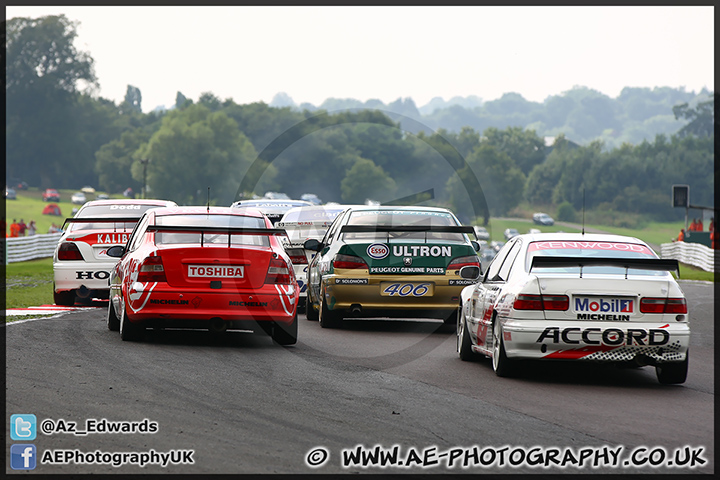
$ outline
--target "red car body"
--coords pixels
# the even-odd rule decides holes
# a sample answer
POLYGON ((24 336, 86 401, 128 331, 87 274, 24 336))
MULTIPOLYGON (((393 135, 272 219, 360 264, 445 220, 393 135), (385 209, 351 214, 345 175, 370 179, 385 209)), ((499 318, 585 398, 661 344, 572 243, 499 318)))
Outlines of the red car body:
POLYGON ((123 340, 139 340, 146 326, 165 326, 177 328, 199 328, 217 332, 234 329, 264 330, 279 344, 286 345, 297 343, 297 307, 299 292, 291 262, 277 236, 285 235, 284 230, 274 228, 267 217, 255 209, 232 209, 228 207, 175 207, 149 210, 138 223, 126 245, 107 250, 110 256, 122 256, 110 275, 110 300, 108 310, 108 329, 119 330, 123 340))

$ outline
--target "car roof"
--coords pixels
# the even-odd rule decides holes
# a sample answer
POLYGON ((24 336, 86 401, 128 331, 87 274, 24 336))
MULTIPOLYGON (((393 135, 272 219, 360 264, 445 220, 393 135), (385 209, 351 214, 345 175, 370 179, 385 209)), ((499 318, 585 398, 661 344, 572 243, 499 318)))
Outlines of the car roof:
POLYGON ((614 242, 635 243, 647 245, 645 242, 635 237, 614 234, 582 233, 550 232, 552 233, 532 233, 522 234, 514 237, 528 242, 541 241, 579 241, 602 242, 614 242))
POLYGON ((350 206, 347 208, 356 211, 422 211, 433 212, 452 213, 449 209, 441 207, 419 206, 400 206, 378 205, 375 206, 359 205, 357 206, 350 206))
POLYGON ((230 207, 255 206, 289 206, 293 207, 300 206, 315 206, 311 203, 303 200, 281 199, 274 199, 263 198, 259 199, 254 199, 242 200, 234 202, 230 207))
POLYGON ((102 199, 98 200, 92 200, 83 205, 83 207, 88 206, 118 205, 150 205, 167 206, 176 205, 175 202, 165 200, 149 199, 102 199))
POLYGON ((180 215, 197 215, 201 214, 222 215, 231 215, 264 218, 264 214, 256 208, 246 208, 240 209, 222 206, 178 206, 174 207, 164 207, 151 210, 157 216, 180 215))

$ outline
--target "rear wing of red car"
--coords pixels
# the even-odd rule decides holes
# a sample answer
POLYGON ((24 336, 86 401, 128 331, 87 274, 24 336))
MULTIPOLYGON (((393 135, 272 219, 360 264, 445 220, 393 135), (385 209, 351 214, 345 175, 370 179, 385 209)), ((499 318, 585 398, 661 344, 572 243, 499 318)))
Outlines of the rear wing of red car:
POLYGON ((624 258, 602 257, 572 257, 550 256, 533 256, 530 268, 530 272, 535 268, 557 268, 580 267, 580 277, 582 277, 582 268, 592 266, 608 266, 624 268, 626 279, 630 268, 635 269, 661 271, 674 271, 679 275, 679 262, 675 259, 643 258, 624 258))
POLYGON ((421 225, 393 226, 389 225, 346 225, 341 227, 340 233, 351 233, 384 232, 388 233, 388 242, 390 232, 422 232, 426 233, 425 240, 427 240, 427 232, 439 233, 473 234, 477 240, 474 228, 471 226, 443 226, 421 225))
POLYGON ((200 243, 203 247, 204 241, 205 233, 211 233, 221 235, 228 235, 228 246, 230 246, 232 235, 266 235, 264 236, 278 235, 287 236, 285 229, 273 228, 237 227, 207 226, 186 226, 164 225, 149 225, 146 231, 159 232, 186 233, 200 233, 200 243))

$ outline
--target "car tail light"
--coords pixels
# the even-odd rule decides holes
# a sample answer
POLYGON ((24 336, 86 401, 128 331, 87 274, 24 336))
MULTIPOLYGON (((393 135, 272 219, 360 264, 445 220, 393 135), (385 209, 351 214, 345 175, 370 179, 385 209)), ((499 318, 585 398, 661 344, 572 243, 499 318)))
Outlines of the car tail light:
POLYGON ((452 260, 448 266, 447 270, 458 270, 465 266, 475 266, 480 267, 480 258, 476 255, 458 257, 452 260))
POLYGON ((290 274, 290 270, 286 262, 281 258, 271 258, 266 277, 265 284, 289 284, 294 283, 294 281, 290 274))
POLYGON ((305 254, 305 249, 289 249, 285 251, 289 256, 292 263, 296 265, 304 264, 308 264, 307 258, 305 254))
POLYGON ((140 265, 137 281, 142 283, 153 282, 167 282, 161 256, 148 256, 140 265))
POLYGON ((640 299, 640 309, 641 313, 654 313, 683 314, 687 314, 687 306, 685 298, 651 298, 649 297, 640 299))
POLYGON ((365 261, 361 258, 356 256, 340 254, 337 254, 333 260, 333 269, 346 269, 369 268, 365 261))
POLYGON ((63 242, 60 246, 58 252, 58 260, 78 260, 82 261, 84 259, 76 244, 67 242, 63 242))
POLYGON ((541 295, 521 294, 514 300, 513 308, 517 310, 546 310, 561 311, 568 310, 569 306, 569 298, 565 295, 541 295))

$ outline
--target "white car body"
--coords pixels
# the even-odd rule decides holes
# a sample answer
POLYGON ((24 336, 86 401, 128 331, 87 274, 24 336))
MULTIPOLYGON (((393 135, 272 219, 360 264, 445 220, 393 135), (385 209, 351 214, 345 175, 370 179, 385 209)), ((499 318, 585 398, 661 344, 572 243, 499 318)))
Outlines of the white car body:
POLYGON ((277 224, 286 212, 295 207, 308 206, 314 205, 309 202, 301 200, 282 199, 272 198, 261 198, 259 199, 253 199, 237 201, 231 204, 231 208, 253 207, 259 210, 270 219, 273 225, 277 224))
POLYGON ((161 200, 110 199, 112 200, 96 200, 85 203, 73 218, 67 219, 63 234, 59 240, 53 256, 54 302, 59 305, 74 305, 76 297, 89 300, 94 297, 107 299, 109 290, 108 278, 118 259, 107 256, 107 249, 112 246, 125 244, 138 220, 147 209, 166 206, 176 206, 176 202, 161 200))
POLYGON ((305 206, 292 208, 285 213, 280 221, 274 225, 278 228, 283 228, 288 235, 287 239, 281 238, 286 251, 290 257, 297 281, 300 295, 298 307, 303 311, 307 298, 307 270, 310 262, 317 253, 303 248, 304 242, 309 239, 321 240, 337 215, 346 209, 346 205, 325 206, 305 206))
MULTIPOLYGON (((686 298, 670 271, 677 269, 677 261, 660 259, 647 244, 636 238, 616 235, 553 233, 519 235, 506 243, 478 282, 463 289, 458 313, 457 350, 461 359, 470 360, 477 353, 492 358, 493 369, 500 376, 512 375, 519 359, 591 361, 629 364, 637 366, 655 365, 660 383, 684 383, 687 373, 690 334, 686 298)), ((473 271, 460 271, 463 278, 471 278, 473 271)))

